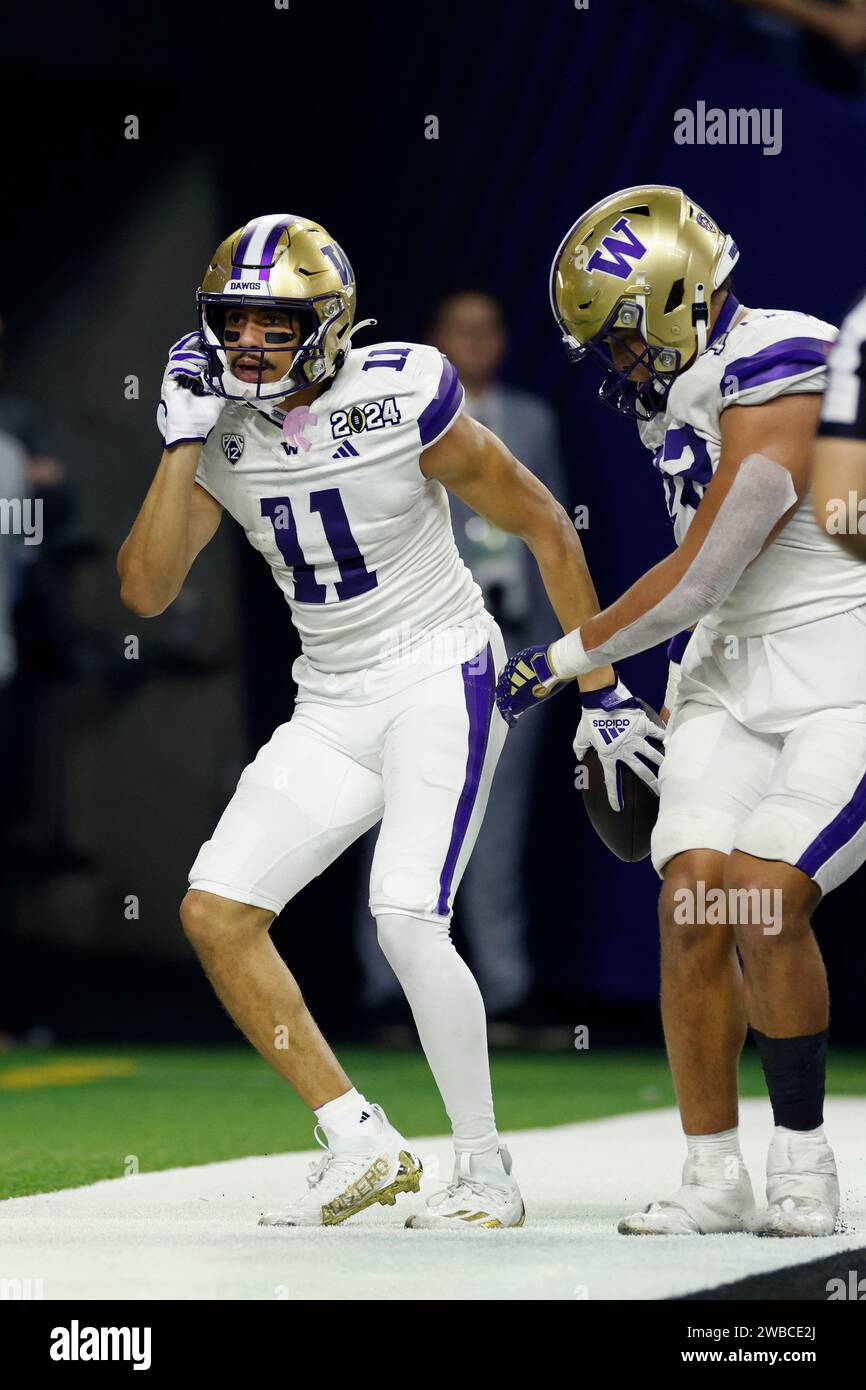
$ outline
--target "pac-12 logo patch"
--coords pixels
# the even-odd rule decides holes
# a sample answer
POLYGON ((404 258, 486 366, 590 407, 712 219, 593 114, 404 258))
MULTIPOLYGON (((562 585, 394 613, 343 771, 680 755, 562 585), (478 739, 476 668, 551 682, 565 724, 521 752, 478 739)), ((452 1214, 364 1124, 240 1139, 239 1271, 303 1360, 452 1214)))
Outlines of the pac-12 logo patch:
POLYGON ((223 433, 221 438, 223 452, 230 464, 234 465, 239 461, 244 451, 245 441, 244 436, 236 433, 223 433))

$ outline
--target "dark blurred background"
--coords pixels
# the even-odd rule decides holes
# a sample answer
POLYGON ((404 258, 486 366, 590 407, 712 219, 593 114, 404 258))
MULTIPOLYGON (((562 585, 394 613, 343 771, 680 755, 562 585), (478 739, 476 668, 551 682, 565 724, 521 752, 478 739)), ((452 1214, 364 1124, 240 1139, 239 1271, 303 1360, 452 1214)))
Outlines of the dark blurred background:
MULTIPOLYGON (((375 338, 425 339, 442 296, 468 286, 496 297, 508 335, 501 380, 553 407, 560 439, 562 503, 590 509, 583 540, 602 601, 610 601, 672 545, 662 492, 634 428, 598 405, 593 368, 568 369, 547 304, 551 254, 577 215, 603 195, 639 181, 681 184, 741 246, 735 291, 744 304, 801 309, 837 322, 866 279, 864 10, 818 0, 796 25, 773 0, 594 0, 584 9, 567 0, 409 6, 247 0, 228 9, 219 3, 104 11, 89 29, 70 6, 36 6, 7 20, 0 82, 5 186, 0 287, 5 359, 0 384, 0 431, 18 441, 33 496, 44 501, 44 544, 16 548, 11 569, 19 668, 2 693, 3 819, 1 1032, 33 1038, 214 1041, 236 1035, 210 994, 176 921, 188 869, 252 753, 292 711, 291 665, 298 648, 283 598, 229 520, 195 567, 182 599, 163 617, 145 623, 120 607, 113 562, 161 453, 154 411, 168 344, 195 325, 194 293, 213 247, 232 229, 260 212, 297 211, 322 221, 347 250, 359 282, 359 317, 376 316, 375 338), (674 111, 696 105, 782 109, 783 149, 676 145, 674 111)), ((597 1041, 657 1040, 656 878, 649 863, 623 867, 594 840, 573 787, 575 700, 565 696, 548 710, 523 796, 530 807, 520 857, 531 982, 521 1001, 529 1021, 589 1025, 597 1041)), ((363 982, 363 847, 358 847, 288 907, 274 933, 324 1028, 335 1038, 370 1034, 363 982)), ((866 961, 861 873, 820 907, 817 922, 829 966, 837 1041, 866 1043, 861 1000, 866 961)), ((666 663, 657 651, 627 663, 623 674, 634 691, 661 705, 666 663)), ((472 954, 457 895, 456 936, 472 954)))

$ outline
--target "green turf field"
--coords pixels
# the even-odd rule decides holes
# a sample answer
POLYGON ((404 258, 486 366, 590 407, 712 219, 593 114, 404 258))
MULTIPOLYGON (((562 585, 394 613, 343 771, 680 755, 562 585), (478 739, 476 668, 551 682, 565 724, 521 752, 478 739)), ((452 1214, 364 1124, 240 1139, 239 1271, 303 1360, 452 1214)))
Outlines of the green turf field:
MULTIPOLYGON (((190 1049, 133 1048, 17 1049, 0 1055, 0 1198, 63 1188, 124 1175, 132 1156, 143 1171, 313 1147, 309 1112, 262 1060, 246 1048, 190 1049)), ((497 1053, 492 1062, 498 1124, 503 1131, 567 1123, 673 1104, 674 1095, 664 1056, 659 1052, 568 1051, 560 1053, 497 1053)), ((401 1130, 412 1135, 448 1133, 444 1111, 421 1053, 341 1047, 340 1059, 357 1087, 384 1105, 401 1130)), ((827 1087, 830 1094, 866 1094, 866 1052, 832 1053, 827 1087)), ((741 1069, 743 1095, 765 1094, 757 1055, 747 1051, 741 1069)))

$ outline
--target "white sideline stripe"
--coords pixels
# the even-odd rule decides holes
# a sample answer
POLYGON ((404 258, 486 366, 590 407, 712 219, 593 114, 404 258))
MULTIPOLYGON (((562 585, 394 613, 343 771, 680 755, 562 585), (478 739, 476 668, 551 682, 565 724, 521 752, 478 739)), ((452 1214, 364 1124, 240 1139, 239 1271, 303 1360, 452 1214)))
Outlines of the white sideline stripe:
MULTIPOLYGON (((615 1234, 616 1219, 676 1190, 684 1149, 678 1116, 673 1108, 506 1135, 527 1207, 527 1223, 522 1230, 439 1232, 405 1230, 402 1224, 421 1199, 404 1195, 393 1209, 376 1207, 334 1229, 297 1230, 256 1227, 261 1211, 277 1209, 302 1187, 309 1161, 321 1151, 249 1158, 102 1181, 86 1187, 0 1201, 0 1279, 42 1279, 46 1299, 460 1299, 572 1300, 583 1286, 589 1299, 650 1300, 706 1289, 756 1273, 792 1265, 866 1244, 866 1099, 836 1097, 826 1103, 826 1129, 837 1155, 848 1232, 840 1237, 794 1240, 761 1239, 747 1235, 669 1238, 628 1238, 615 1234)), ((759 1203, 772 1120, 767 1101, 748 1100, 741 1107, 743 1150, 759 1203)), ((453 1162, 449 1140, 439 1137, 410 1141, 430 1166, 437 1159, 446 1180, 453 1162)))

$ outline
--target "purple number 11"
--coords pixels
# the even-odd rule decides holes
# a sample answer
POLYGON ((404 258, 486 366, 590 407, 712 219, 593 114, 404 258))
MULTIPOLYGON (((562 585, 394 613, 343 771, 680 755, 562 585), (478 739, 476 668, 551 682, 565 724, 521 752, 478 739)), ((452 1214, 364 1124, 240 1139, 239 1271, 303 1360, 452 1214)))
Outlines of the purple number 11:
MULTIPOLYGON (((353 535, 341 496, 337 487, 310 493, 310 510, 320 514, 324 531, 342 577, 335 585, 339 601, 356 597, 378 586, 376 572, 368 571, 353 535)), ((316 579, 314 567, 308 563, 300 546, 295 518, 289 497, 261 498, 261 515, 271 518, 277 545, 286 564, 293 571, 295 599, 299 602, 322 603, 326 601, 327 588, 316 579)))

